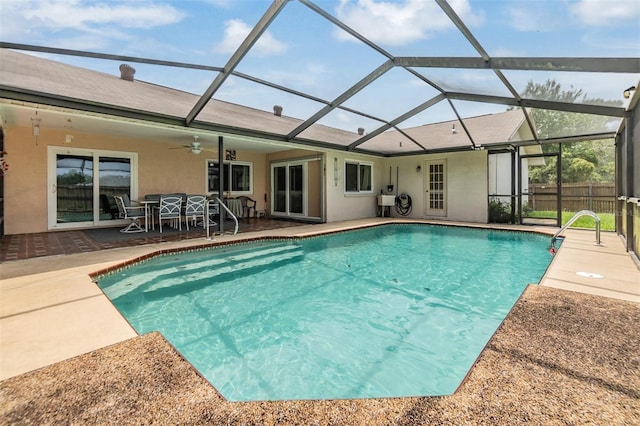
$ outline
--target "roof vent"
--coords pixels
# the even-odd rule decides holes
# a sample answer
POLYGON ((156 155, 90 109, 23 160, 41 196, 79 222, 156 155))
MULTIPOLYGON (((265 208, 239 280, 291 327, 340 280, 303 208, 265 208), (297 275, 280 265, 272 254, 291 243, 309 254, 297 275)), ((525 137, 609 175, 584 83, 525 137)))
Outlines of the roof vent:
POLYGON ((273 109, 274 111, 274 115, 279 117, 282 115, 283 107, 279 105, 274 105, 273 109))
POLYGON ((365 129, 361 127, 357 129, 358 135, 362 135, 360 136, 364 135, 364 131, 365 129))
POLYGON ((134 68, 127 64, 121 64, 119 68, 119 69, 121 73, 121 79, 128 81, 134 81, 134 75, 136 71, 134 68))

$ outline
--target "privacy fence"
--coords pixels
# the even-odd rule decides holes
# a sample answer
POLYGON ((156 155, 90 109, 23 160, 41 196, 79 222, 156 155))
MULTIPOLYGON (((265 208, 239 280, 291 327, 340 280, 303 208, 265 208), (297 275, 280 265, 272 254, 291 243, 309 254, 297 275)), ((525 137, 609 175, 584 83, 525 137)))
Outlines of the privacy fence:
MULTIPOLYGON (((90 185, 59 185, 57 188, 57 213, 59 222, 86 220, 92 220, 94 207, 93 196, 94 187, 90 185)), ((131 189, 127 186, 117 187, 110 187, 104 186, 100 188, 99 206, 101 219, 105 220, 113 218, 117 210, 113 196, 118 195, 129 194, 131 189)))
MULTIPOLYGON (((615 185, 612 183, 563 183, 561 195, 563 211, 567 211, 574 212, 585 209, 600 213, 615 213, 615 185)), ((527 204, 529 209, 539 211, 555 211, 557 208, 556 186, 547 184, 529 184, 528 202, 527 204)))

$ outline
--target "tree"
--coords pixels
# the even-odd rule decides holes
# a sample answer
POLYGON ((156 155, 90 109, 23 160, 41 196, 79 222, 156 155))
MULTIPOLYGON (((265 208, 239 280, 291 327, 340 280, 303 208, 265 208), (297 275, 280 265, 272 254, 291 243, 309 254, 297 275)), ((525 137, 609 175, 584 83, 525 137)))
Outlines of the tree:
MULTIPOLYGON (((614 171, 614 151, 613 140, 597 140, 599 141, 569 142, 562 144, 562 182, 612 182, 614 171)), ((538 137, 543 140, 570 135, 599 133, 608 128, 609 117, 596 115, 552 110, 534 109, 529 112, 535 126, 538 137)), ((565 91, 555 80, 548 80, 543 84, 537 84, 529 81, 522 95, 522 98, 564 102, 571 103, 582 103, 617 106, 623 105, 620 101, 608 101, 601 99, 589 99, 582 89, 571 88, 565 91)), ((535 183, 553 182, 557 179, 556 174, 556 162, 552 160, 546 162, 545 166, 538 167, 530 170, 530 180, 535 183)), ((543 153, 556 153, 560 148, 557 144, 542 144, 543 153)))
POLYGON ((64 174, 58 175, 57 180, 57 185, 75 186, 74 185, 92 183, 92 177, 84 174, 76 170, 72 170, 64 174))

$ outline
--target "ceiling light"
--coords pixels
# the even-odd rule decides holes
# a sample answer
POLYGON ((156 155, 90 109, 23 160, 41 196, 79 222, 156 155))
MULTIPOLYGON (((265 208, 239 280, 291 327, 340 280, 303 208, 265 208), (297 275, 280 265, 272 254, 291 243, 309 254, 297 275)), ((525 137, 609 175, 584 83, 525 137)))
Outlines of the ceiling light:
POLYGON ((194 140, 191 145, 191 150, 192 154, 197 155, 201 153, 202 152, 202 148, 199 142, 195 142, 194 140))
POLYGON ((457 132, 455 125, 455 123, 453 123, 452 126, 451 132, 452 134, 456 134, 457 132))

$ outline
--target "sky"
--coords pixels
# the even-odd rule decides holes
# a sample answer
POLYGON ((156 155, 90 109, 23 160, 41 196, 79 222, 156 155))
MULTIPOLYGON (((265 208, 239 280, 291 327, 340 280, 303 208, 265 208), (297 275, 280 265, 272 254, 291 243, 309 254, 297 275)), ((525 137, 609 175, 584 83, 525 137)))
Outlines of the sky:
MULTIPOLYGON (((0 0, 0 41, 174 61, 224 67, 230 57, 272 3, 266 0, 101 0, 0 0)), ((640 0, 448 0, 450 4, 491 57, 640 57, 640 0)), ((349 35, 302 3, 291 0, 282 10, 237 67, 237 71, 303 92, 330 102, 385 62, 387 58, 349 35)), ((346 24, 395 57, 407 56, 478 57, 478 53, 443 13, 434 0, 316 0, 314 4, 346 24)), ((344 104, 380 119, 390 121, 436 95, 435 89, 401 68, 395 67, 344 104)), ((519 93, 529 80, 540 83, 553 78, 565 88, 581 88, 589 97, 623 101, 622 90, 638 83, 640 73, 620 75, 598 75, 575 73, 503 71, 519 93)), ((320 109, 323 104, 253 83, 231 76, 214 96, 218 99, 267 110, 278 104, 284 107, 283 114, 305 119, 320 109)), ((509 92, 492 71, 416 68, 419 73, 446 90, 509 96, 509 92)), ((176 88, 201 95, 215 78, 216 73, 133 63, 136 79, 176 88)), ((335 109, 322 123, 350 130, 378 127, 380 122, 335 109)), ((118 76, 119 62, 37 53, 41 56, 118 76)), ((454 119, 453 110, 445 103, 441 103, 405 122, 407 126, 454 119)), ((504 111, 505 106, 458 101, 455 105, 462 117, 504 111)))

